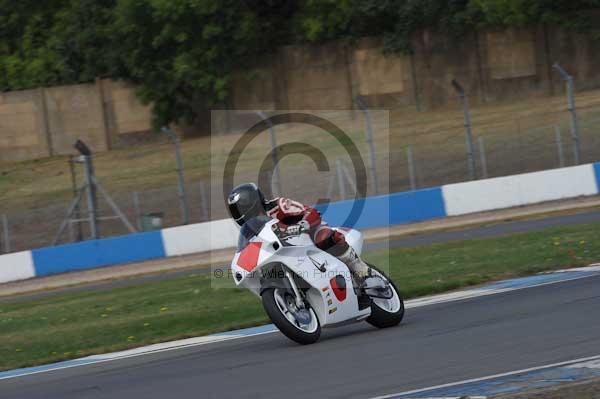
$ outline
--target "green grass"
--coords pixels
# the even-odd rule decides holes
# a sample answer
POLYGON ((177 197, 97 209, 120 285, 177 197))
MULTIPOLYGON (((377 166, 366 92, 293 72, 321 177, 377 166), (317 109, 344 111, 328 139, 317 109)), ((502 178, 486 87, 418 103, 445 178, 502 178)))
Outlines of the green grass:
POLYGON ((390 250, 389 256, 385 253, 370 254, 367 258, 375 264, 389 267, 390 275, 401 284, 403 293, 407 298, 446 291, 466 286, 480 284, 488 281, 533 274, 544 271, 562 268, 583 266, 600 261, 600 224, 596 223, 588 225, 550 229, 536 232, 509 235, 498 238, 473 240, 410 248, 390 250))
MULTIPOLYGON (((193 275, 188 277, 105 291, 71 294, 0 304, 0 370, 52 362, 97 353, 119 350, 152 343, 261 324, 268 321, 259 300, 247 291, 230 288, 212 289, 209 275, 193 275)), ((474 240, 368 253, 366 259, 388 269, 390 273, 407 298, 439 292, 498 279, 531 274, 545 270, 586 265, 600 260, 600 223, 581 226, 553 229, 531 233, 518 234, 492 239, 474 240)))

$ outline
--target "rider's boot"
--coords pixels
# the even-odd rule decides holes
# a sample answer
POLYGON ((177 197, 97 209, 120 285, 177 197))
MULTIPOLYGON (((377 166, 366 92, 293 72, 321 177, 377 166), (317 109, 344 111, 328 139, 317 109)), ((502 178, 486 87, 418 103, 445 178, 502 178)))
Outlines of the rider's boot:
MULTIPOLYGON (((348 246, 347 250, 339 256, 339 259, 347 265, 351 272, 353 276, 357 278, 357 283, 363 283, 369 275, 370 268, 366 264, 354 250, 351 246, 348 246)), ((359 286, 362 284, 358 284, 359 286)))
POLYGON ((359 302, 359 308, 362 309, 369 306, 371 300, 368 292, 386 296, 388 295, 389 287, 382 278, 372 273, 372 269, 366 264, 354 250, 350 245, 347 250, 341 255, 339 257, 349 268, 352 274, 353 280, 356 285, 355 291, 357 294, 359 302))
POLYGON ((352 275, 355 286, 360 310, 364 309, 370 306, 371 300, 369 296, 365 294, 364 290, 368 283, 370 275, 371 275, 369 266, 364 262, 350 245, 347 250, 339 256, 339 259, 347 265, 352 275))

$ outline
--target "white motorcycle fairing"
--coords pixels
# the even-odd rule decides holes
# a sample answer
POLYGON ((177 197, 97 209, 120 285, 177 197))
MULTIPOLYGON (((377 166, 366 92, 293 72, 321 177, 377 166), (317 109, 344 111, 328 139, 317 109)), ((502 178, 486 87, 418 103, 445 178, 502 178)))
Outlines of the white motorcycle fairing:
MULTIPOLYGON (((288 278, 281 271, 276 275, 275 270, 281 270, 281 266, 291 271, 302 280, 301 284, 307 300, 315 312, 322 327, 361 320, 371 315, 371 307, 359 311, 357 296, 354 290, 350 271, 346 265, 335 257, 317 248, 308 235, 304 233, 294 237, 280 238, 275 233, 277 220, 271 219, 254 226, 255 232, 243 231, 247 226, 242 227, 239 245, 231 265, 232 274, 236 285, 250 290, 258 296, 272 284, 280 284, 288 278)), ((361 232, 351 229, 337 229, 344 234, 348 243, 360 254, 363 239, 361 232)))

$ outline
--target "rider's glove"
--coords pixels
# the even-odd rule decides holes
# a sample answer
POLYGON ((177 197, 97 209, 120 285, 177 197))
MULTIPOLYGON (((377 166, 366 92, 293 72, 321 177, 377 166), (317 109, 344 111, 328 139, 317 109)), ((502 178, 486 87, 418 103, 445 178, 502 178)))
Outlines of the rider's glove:
POLYGON ((297 224, 288 226, 285 231, 287 235, 298 235, 305 231, 309 230, 310 226, 307 221, 302 220, 298 223, 297 224))

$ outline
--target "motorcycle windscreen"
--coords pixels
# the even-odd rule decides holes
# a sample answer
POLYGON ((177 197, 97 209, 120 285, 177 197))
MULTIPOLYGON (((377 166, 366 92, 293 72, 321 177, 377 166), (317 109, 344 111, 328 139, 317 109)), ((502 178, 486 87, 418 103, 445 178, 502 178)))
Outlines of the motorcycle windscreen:
POLYGON ((268 222, 273 221, 270 217, 261 215, 251 219, 244 224, 241 228, 236 252, 240 252, 244 250, 249 244, 252 239, 257 236, 268 222))

